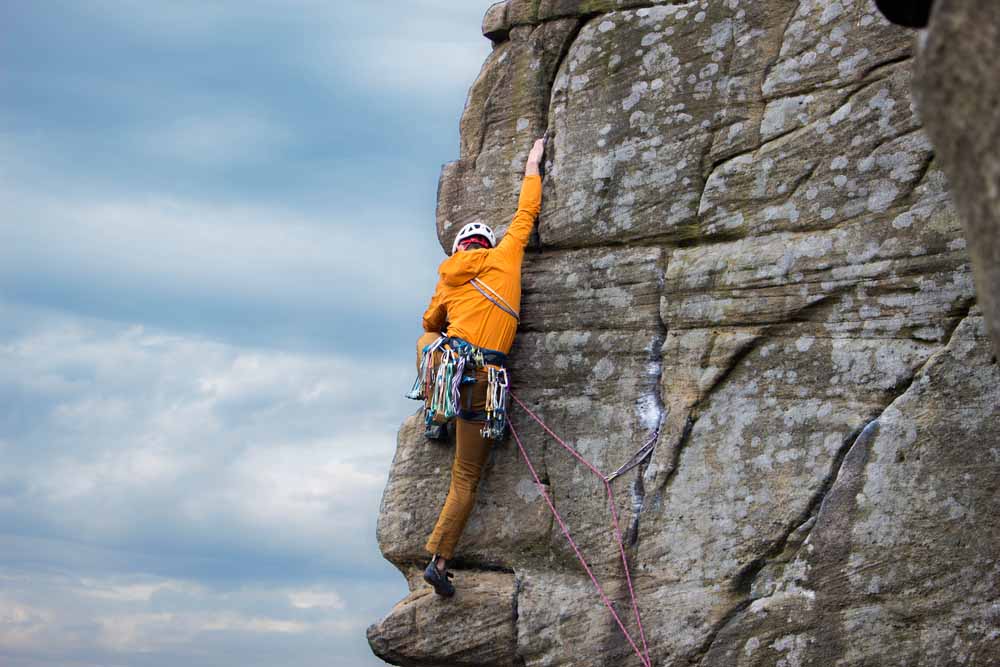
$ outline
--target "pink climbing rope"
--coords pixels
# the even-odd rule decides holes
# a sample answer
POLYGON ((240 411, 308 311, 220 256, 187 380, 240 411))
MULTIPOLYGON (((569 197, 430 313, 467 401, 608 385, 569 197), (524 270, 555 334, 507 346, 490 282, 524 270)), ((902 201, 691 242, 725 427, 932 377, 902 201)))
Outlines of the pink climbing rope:
POLYGON ((511 398, 554 439, 599 478, 604 484, 609 500, 614 530, 624 568, 635 620, 639 631, 643 650, 641 651, 628 631, 578 547, 554 505, 532 464, 512 422, 508 420, 512 435, 542 495, 579 560, 617 624, 642 663, 644 667, 652 667, 647 644, 634 590, 619 524, 616 508, 615 498, 608 478, 557 435, 514 394, 510 393, 511 398))

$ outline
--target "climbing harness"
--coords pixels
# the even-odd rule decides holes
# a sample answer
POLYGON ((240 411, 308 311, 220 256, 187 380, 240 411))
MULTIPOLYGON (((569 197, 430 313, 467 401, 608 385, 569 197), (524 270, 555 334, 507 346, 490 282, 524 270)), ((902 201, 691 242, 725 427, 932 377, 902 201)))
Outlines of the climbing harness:
POLYGON ((407 398, 425 401, 425 426, 445 424, 456 415, 474 421, 485 421, 481 433, 486 439, 502 439, 507 427, 507 401, 509 382, 505 364, 506 354, 475 346, 460 338, 443 336, 423 349, 420 368, 411 390, 406 394, 407 398), (462 409, 460 390, 462 385, 477 382, 477 372, 485 369, 487 386, 486 407, 484 413, 462 409))
MULTIPOLYGON (((406 398, 425 401, 425 426, 444 424, 453 417, 460 416, 476 421, 485 421, 480 435, 488 439, 498 440, 504 436, 507 426, 507 400, 509 385, 508 373, 504 365, 507 356, 502 353, 477 347, 460 338, 443 335, 423 349, 419 372, 406 398), (460 405, 460 389, 462 385, 476 382, 476 371, 486 369, 487 392, 485 413, 464 412, 460 405)), ((501 295, 479 279, 473 278, 469 282, 482 296, 519 322, 519 314, 501 295)))
POLYGON ((651 661, 625 551, 617 514, 615 498, 610 482, 615 477, 639 464, 652 450, 658 436, 658 431, 654 432, 653 436, 630 461, 610 475, 606 476, 557 435, 512 392, 510 397, 557 442, 601 480, 605 486, 611 511, 613 533, 619 548, 631 600, 634 618, 638 629, 642 646, 642 651, 627 629, 577 545, 551 499, 525 450, 514 424, 510 422, 510 430, 542 496, 550 509, 577 557, 621 631, 645 667, 652 667, 651 661))
POLYGON ((474 278, 468 282, 484 297, 506 313, 511 316, 519 323, 519 314, 505 301, 501 295, 480 280, 474 278))

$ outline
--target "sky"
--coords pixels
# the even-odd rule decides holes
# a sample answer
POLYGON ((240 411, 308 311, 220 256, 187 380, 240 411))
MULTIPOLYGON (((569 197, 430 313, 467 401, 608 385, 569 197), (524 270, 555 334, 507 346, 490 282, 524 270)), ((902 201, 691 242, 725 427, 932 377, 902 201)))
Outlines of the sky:
POLYGON ((402 397, 412 380, 413 345, 442 254, 434 233, 435 194, 441 165, 458 156, 458 123, 466 94, 490 48, 479 27, 490 0, 402 0, 378 3, 331 0, 163 1, 0 3, 0 265, 0 663, 6 667, 355 666, 384 664, 369 653, 364 630, 407 593, 403 577, 379 555, 374 528, 400 422, 417 407, 402 397))

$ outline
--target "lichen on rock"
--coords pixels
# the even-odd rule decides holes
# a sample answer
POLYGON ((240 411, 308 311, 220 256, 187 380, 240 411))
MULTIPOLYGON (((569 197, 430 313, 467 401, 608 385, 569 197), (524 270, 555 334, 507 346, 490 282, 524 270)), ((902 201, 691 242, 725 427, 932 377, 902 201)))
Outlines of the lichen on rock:
MULTIPOLYGON (((989 664, 1000 653, 998 489, 1000 462, 1000 371, 991 357, 959 221, 911 98, 911 36, 884 20, 869 0, 695 0, 684 2, 509 0, 490 9, 483 27, 495 45, 472 89, 463 115, 461 156, 442 170, 436 226, 444 248, 461 225, 476 219, 503 229, 514 205, 521 166, 532 139, 548 128, 551 134, 538 236, 525 258, 522 321, 510 362, 515 392, 602 471, 619 467, 658 426, 661 438, 648 462, 614 482, 653 665, 898 665, 989 664)), ((496 444, 455 563, 458 594, 449 601, 433 599, 419 581, 424 544, 447 490, 451 448, 424 441, 415 417, 401 429, 379 522, 379 546, 411 583, 411 595, 368 631, 373 651, 399 665, 640 665, 563 538, 511 442, 496 444)), ((549 493, 608 591, 623 612, 630 604, 601 486, 515 407, 512 415, 549 493)))

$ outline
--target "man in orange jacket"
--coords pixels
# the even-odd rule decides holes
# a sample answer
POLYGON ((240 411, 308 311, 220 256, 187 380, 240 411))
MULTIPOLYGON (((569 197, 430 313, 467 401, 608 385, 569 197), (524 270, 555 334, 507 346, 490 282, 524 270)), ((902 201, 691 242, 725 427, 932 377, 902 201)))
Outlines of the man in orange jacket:
MULTIPOLYGON (((541 205, 541 181, 539 166, 544 150, 544 140, 538 139, 528 154, 517 211, 505 235, 497 245, 492 229, 481 223, 470 223, 461 229, 454 240, 452 255, 440 264, 437 288, 423 317, 424 334, 417 343, 418 355, 445 330, 449 345, 474 352, 489 365, 503 366, 516 334, 521 293, 521 267, 525 249, 541 205)), ((424 578, 439 595, 450 596, 455 593, 446 566, 463 531, 474 504, 481 473, 491 448, 491 440, 484 435, 485 412, 487 404, 487 370, 480 366, 474 369, 475 381, 461 384, 460 410, 456 420, 456 447, 449 492, 426 547, 432 558, 424 573, 424 578)))

